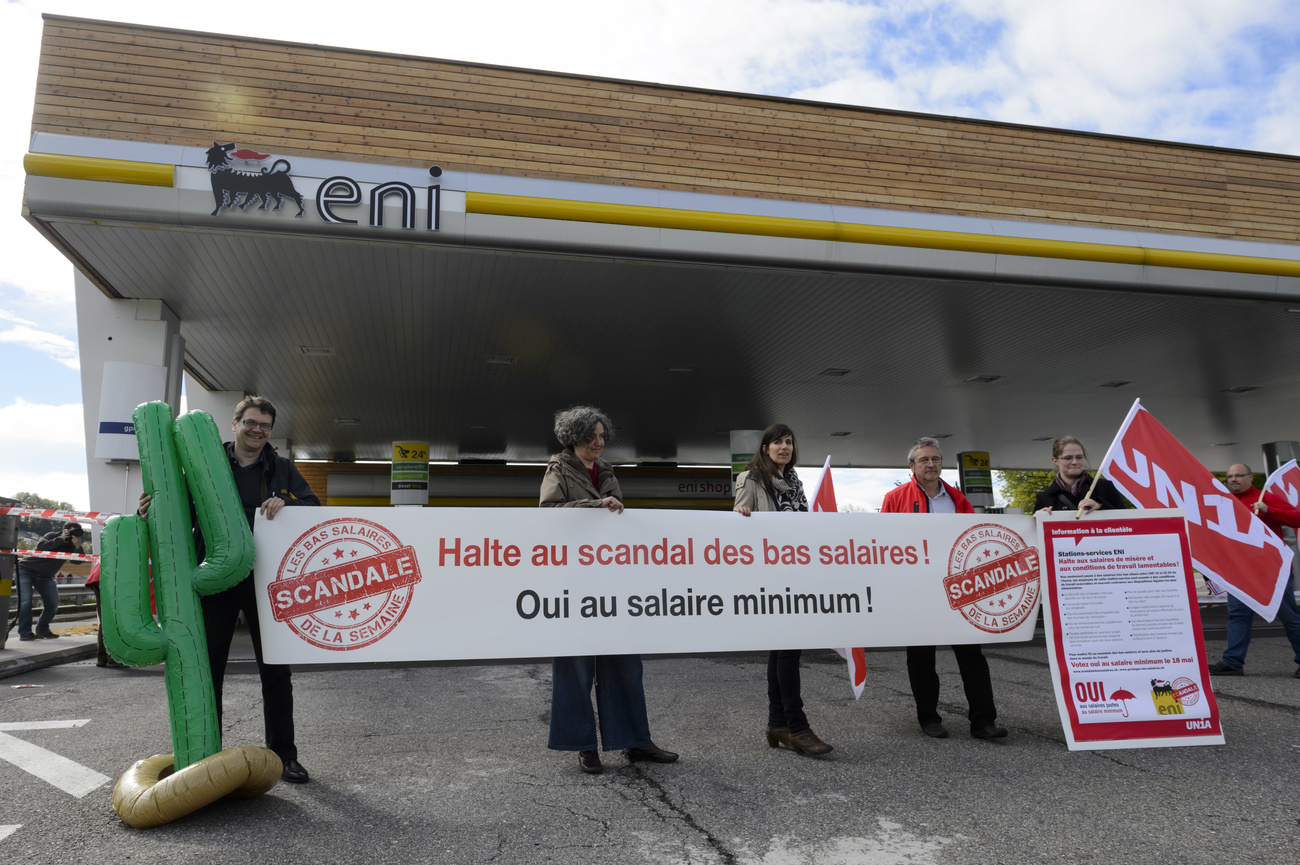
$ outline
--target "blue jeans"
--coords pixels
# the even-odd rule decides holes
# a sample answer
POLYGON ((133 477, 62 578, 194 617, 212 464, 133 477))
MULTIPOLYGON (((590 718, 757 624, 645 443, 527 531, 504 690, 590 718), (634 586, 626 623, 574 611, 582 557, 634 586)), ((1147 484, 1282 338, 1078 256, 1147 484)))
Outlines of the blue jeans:
MULTIPOLYGON (((1251 641, 1254 613, 1246 604, 1229 593, 1227 598, 1228 616, 1228 646, 1220 660, 1225 666, 1238 670, 1243 669, 1247 651, 1251 641)), ((1292 646, 1296 664, 1300 666, 1300 609, 1297 605, 1294 594, 1293 579, 1289 577, 1284 588, 1277 615, 1292 646)))
POLYGON ((639 655, 555 657, 552 664, 552 703, 548 747, 553 750, 570 751, 596 750, 597 746, 596 716, 593 712, 591 693, 594 683, 601 741, 605 751, 621 750, 651 745, 642 677, 642 663, 639 655))
POLYGON ((17 624, 20 637, 32 635, 33 590, 40 593, 43 603, 43 609, 35 630, 36 635, 50 634, 50 624, 56 613, 59 602, 59 594, 56 581, 53 576, 41 576, 19 565, 18 570, 19 594, 19 603, 17 624))

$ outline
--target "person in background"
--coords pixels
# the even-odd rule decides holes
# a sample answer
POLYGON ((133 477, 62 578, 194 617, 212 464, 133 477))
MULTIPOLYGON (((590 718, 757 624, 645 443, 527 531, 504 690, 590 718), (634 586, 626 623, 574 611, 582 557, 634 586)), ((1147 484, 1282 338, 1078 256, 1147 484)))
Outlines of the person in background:
MULTIPOLYGON (((886 494, 881 513, 974 513, 973 507, 962 493, 941 479, 943 456, 937 440, 929 436, 917 440, 909 451, 908 462, 913 474, 912 479, 886 494)), ((999 739, 1008 736, 1008 729, 995 723, 997 715, 992 689, 989 667, 979 644, 952 645, 957 661, 969 707, 970 734, 977 739, 999 739)), ((936 646, 908 646, 906 655, 909 680, 916 704, 918 720, 924 733, 933 738, 946 738, 948 733, 937 710, 940 682, 935 666, 936 646)))
MULTIPOLYGON (((807 512, 809 508, 802 484, 796 472, 797 448, 793 432, 786 424, 775 423, 764 431, 758 451, 737 477, 734 495, 734 510, 747 517, 755 511, 807 512)), ((801 695, 800 648, 769 651, 767 671, 769 710, 766 739, 772 749, 782 745, 801 754, 820 756, 832 751, 834 747, 819 738, 810 728, 801 695)))
MULTIPOLYGON (((628 761, 675 762, 679 755, 656 746, 650 737, 643 683, 643 667, 640 655, 554 657, 552 664, 552 702, 548 748, 561 751, 577 751, 580 770, 593 775, 604 771, 597 748, 597 723, 590 698, 594 684, 599 717, 600 743, 606 751, 623 750, 628 761)), ((603 508, 614 514, 623 513, 622 491, 609 463, 599 457, 606 443, 612 439, 615 431, 607 415, 592 406, 578 406, 555 413, 554 434, 564 449, 550 458, 541 484, 539 506, 545 508, 603 508)))
MULTIPOLYGON (((17 625, 20 640, 55 639, 59 637, 49 628, 58 608, 59 595, 56 577, 62 565, 62 559, 30 557, 20 560, 18 567, 19 603, 17 625), (42 599, 42 612, 33 630, 34 593, 39 593, 42 599)), ((81 541, 85 532, 76 521, 67 521, 59 532, 48 532, 37 544, 36 550, 46 552, 81 553, 81 541)))
POLYGON ((126 667, 112 658, 108 653, 104 644, 103 631, 103 615, 100 588, 100 562, 95 562, 87 579, 85 585, 93 591, 100 623, 97 634, 97 649, 96 666, 100 668, 121 668, 126 667))
POLYGON ((1080 440, 1072 436, 1061 436, 1052 442, 1052 462, 1056 469, 1056 474, 1052 482, 1037 493, 1034 508, 1035 512, 1076 511, 1081 507, 1085 514, 1097 510, 1118 510, 1126 507, 1124 498, 1110 481, 1103 477, 1097 480, 1096 487, 1092 489, 1093 477, 1086 469, 1087 461, 1086 452, 1080 440), (1090 488, 1093 493, 1088 497, 1090 488))
MULTIPOLYGON (((1243 464, 1234 464, 1227 469, 1226 484, 1230 492, 1243 504, 1251 508, 1268 529, 1281 538, 1283 525, 1300 529, 1300 511, 1292 507, 1287 500, 1272 493, 1264 492, 1253 486, 1254 476, 1250 468, 1243 464)), ((1254 611, 1230 592, 1227 596, 1228 618, 1227 648, 1222 655, 1220 661, 1208 667, 1211 674, 1222 676, 1244 676, 1244 662, 1252 637, 1254 611)), ((1300 610, 1295 599, 1293 577, 1288 575, 1277 614, 1277 620, 1281 623, 1292 648, 1297 668, 1293 676, 1300 679, 1300 610)))

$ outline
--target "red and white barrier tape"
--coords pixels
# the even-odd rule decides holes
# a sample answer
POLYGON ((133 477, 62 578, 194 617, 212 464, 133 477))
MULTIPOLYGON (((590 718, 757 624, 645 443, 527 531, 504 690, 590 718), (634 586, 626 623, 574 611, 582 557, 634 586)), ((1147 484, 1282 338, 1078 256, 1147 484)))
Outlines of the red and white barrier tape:
POLYGON ((21 507, 0 507, 0 517, 5 515, 49 519, 57 519, 83 521, 102 523, 111 517, 119 515, 111 512, 83 512, 21 507))
POLYGON ((0 550, 0 554, 12 554, 22 558, 38 558, 59 559, 77 561, 99 561, 99 555, 29 550, 0 550))

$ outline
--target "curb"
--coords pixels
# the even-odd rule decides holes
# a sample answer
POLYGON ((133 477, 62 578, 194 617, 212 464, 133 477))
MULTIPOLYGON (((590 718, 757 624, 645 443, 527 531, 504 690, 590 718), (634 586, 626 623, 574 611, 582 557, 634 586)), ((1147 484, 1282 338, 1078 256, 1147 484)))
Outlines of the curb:
POLYGON ((18 657, 0 661, 0 678, 5 678, 43 668, 94 657, 97 653, 97 645, 93 643, 88 645, 71 646, 54 650, 35 656, 18 657))

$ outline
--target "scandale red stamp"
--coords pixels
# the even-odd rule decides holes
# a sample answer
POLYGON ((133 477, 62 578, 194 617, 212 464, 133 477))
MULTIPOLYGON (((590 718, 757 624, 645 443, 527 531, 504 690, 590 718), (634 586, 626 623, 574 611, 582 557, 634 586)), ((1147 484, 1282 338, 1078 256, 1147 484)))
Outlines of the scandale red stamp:
POLYGON ((371 645, 391 633, 409 608, 415 587, 422 580, 415 551, 378 523, 358 518, 340 518, 321 523, 301 535, 288 549, 272 582, 267 586, 274 620, 286 623, 301 639, 327 650, 345 651, 371 645))
POLYGON ((973 526, 958 537, 951 551, 944 588, 950 607, 960 612, 972 625, 988 633, 1002 633, 1015 629, 1036 612, 1040 589, 1039 576, 1040 563, 1038 551, 1026 542, 1018 533, 998 524, 989 523, 973 526))

